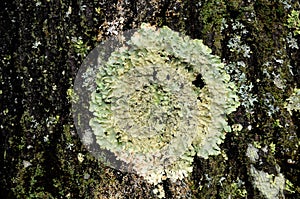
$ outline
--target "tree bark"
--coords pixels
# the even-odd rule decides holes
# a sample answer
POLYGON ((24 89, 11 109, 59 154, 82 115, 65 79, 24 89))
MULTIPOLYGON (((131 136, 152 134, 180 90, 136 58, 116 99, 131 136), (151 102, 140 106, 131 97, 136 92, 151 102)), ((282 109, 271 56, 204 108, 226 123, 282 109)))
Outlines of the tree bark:
POLYGON ((223 155, 213 156, 208 159, 195 158, 193 172, 189 178, 177 183, 166 180, 163 185, 167 198, 261 198, 265 197, 255 185, 250 169, 252 165, 258 170, 278 176, 279 172, 285 176, 286 188, 278 198, 297 198, 300 194, 299 136, 300 112, 295 112, 291 115, 284 107, 285 102, 295 88, 300 88, 300 66, 299 35, 295 34, 294 29, 287 26, 287 21, 292 10, 300 10, 298 1, 236 0, 189 1, 185 0, 140 0, 136 1, 98 0, 66 0, 37 0, 31 1, 19 0, 7 1, 3 0, 0 13, 1 27, 0 108, 1 186, 0 190, 1 198, 156 198, 152 191, 154 187, 136 175, 124 173, 106 167, 86 150, 76 133, 71 112, 71 101, 67 91, 72 87, 77 71, 88 52, 110 36, 109 28, 114 25, 118 32, 138 28, 143 21, 159 27, 167 26, 194 39, 201 39, 213 50, 213 54, 220 56, 232 78, 239 88, 238 93, 241 99, 241 105, 237 111, 228 116, 228 124, 242 124, 243 130, 226 134, 226 138, 221 147, 223 155), (250 143, 259 150, 260 162, 252 163, 246 155, 250 143), (77 158, 83 154, 83 161, 77 158))

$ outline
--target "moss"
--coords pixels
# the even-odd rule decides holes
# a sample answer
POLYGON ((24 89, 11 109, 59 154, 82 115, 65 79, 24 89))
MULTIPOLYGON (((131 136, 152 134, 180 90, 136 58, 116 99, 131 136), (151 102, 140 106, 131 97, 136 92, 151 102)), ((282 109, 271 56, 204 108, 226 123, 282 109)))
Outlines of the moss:
MULTIPOLYGON (((222 47, 222 41, 224 38, 224 34, 222 34, 222 23, 224 19, 226 16, 227 3, 223 1, 216 0, 212 1, 206 1, 208 2, 202 4, 198 7, 203 11, 199 13, 199 18, 202 25, 201 34, 202 32, 202 37, 206 44, 210 46, 213 50, 215 54, 220 55, 221 55, 222 47)), ((238 2, 234 1, 232 2, 239 4, 238 2)))

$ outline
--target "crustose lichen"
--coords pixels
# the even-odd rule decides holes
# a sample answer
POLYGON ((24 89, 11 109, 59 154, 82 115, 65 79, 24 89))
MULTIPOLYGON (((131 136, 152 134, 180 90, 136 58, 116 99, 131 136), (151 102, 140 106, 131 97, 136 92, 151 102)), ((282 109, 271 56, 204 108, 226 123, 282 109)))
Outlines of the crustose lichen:
POLYGON ((92 94, 92 100, 90 104, 90 109, 95 116, 89 121, 100 147, 114 153, 119 160, 131 165, 133 171, 142 176, 150 183, 157 184, 162 180, 168 178, 174 181, 182 178, 192 171, 192 162, 195 155, 206 158, 210 155, 216 155, 220 153, 219 145, 223 140, 225 135, 224 131, 231 131, 224 116, 234 111, 239 104, 238 99, 235 93, 236 89, 229 76, 223 70, 224 65, 220 62, 219 58, 211 54, 211 50, 199 40, 193 40, 186 36, 182 37, 177 33, 166 27, 157 29, 144 23, 141 28, 135 32, 127 44, 112 53, 105 67, 99 69, 96 80, 98 88, 92 94))

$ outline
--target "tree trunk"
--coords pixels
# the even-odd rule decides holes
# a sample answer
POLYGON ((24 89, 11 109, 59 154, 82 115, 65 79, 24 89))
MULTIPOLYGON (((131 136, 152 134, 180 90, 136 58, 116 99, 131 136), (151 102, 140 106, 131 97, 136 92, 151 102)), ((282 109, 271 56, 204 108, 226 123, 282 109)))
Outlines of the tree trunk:
POLYGON ((291 115, 285 107, 286 99, 290 97, 294 88, 300 88, 300 61, 299 40, 300 20, 288 25, 292 11, 300 9, 299 2, 290 0, 243 0, 201 0, 140 0, 136 1, 98 0, 91 1, 85 0, 36 0, 32 1, 18 0, 7 1, 3 0, 0 13, 1 27, 0 110, 1 184, 0 193, 3 198, 157 198, 153 191, 154 187, 137 175, 119 172, 108 167, 91 155, 81 142, 76 132, 72 116, 70 93, 77 72, 88 52, 110 36, 112 26, 117 32, 138 28, 144 21, 158 27, 167 26, 194 39, 202 39, 226 65, 226 69, 237 86, 241 104, 237 111, 228 116, 228 124, 233 125, 241 124, 243 128, 227 134, 224 142, 221 146, 222 154, 208 159, 194 158, 194 172, 188 178, 176 183, 165 180, 162 185, 168 198, 269 198, 259 187, 253 168, 273 176, 274 188, 277 184, 274 179, 283 174, 286 187, 278 193, 277 198, 299 198, 300 194, 299 135, 300 113, 294 110, 291 115), (258 151, 259 161, 253 162, 247 152, 252 149, 258 151))

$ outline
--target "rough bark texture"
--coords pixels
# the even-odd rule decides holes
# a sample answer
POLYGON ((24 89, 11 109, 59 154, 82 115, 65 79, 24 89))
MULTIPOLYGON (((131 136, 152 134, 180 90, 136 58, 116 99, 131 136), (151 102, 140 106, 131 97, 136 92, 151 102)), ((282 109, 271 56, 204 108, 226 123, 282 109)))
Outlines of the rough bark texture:
POLYGON ((189 179, 174 184, 166 180, 163 185, 168 198, 263 198, 262 194, 253 184, 253 178, 250 174, 250 165, 275 176, 282 172, 286 180, 285 198, 300 198, 299 130, 300 125, 300 112, 294 112, 291 116, 284 107, 284 103, 295 87, 300 88, 300 51, 292 45, 299 45, 300 36, 294 33, 295 28, 288 28, 287 23, 291 11, 300 9, 298 1, 288 0, 210 0, 197 1, 193 0, 140 0, 136 1, 74 0, 33 0, 29 1, 21 0, 3 1, 1 3, 0 18, 1 43, 0 92, 0 145, 1 149, 0 190, 1 198, 156 198, 152 191, 153 187, 135 175, 118 172, 106 167, 87 152, 78 138, 71 113, 71 103, 67 92, 72 86, 76 73, 87 53, 110 34, 107 28, 115 26, 118 31, 136 28, 144 21, 157 26, 167 25, 172 29, 194 38, 203 39, 204 43, 213 49, 213 53, 219 56, 230 66, 228 70, 240 89, 239 93, 244 103, 238 110, 229 116, 229 124, 241 124, 244 128, 239 132, 227 134, 225 142, 221 145, 223 154, 206 160, 195 158, 194 171, 189 179), (255 164, 250 162, 245 152, 250 143, 258 148, 261 161, 255 164), (84 155, 83 162, 78 158, 80 154, 84 155))

